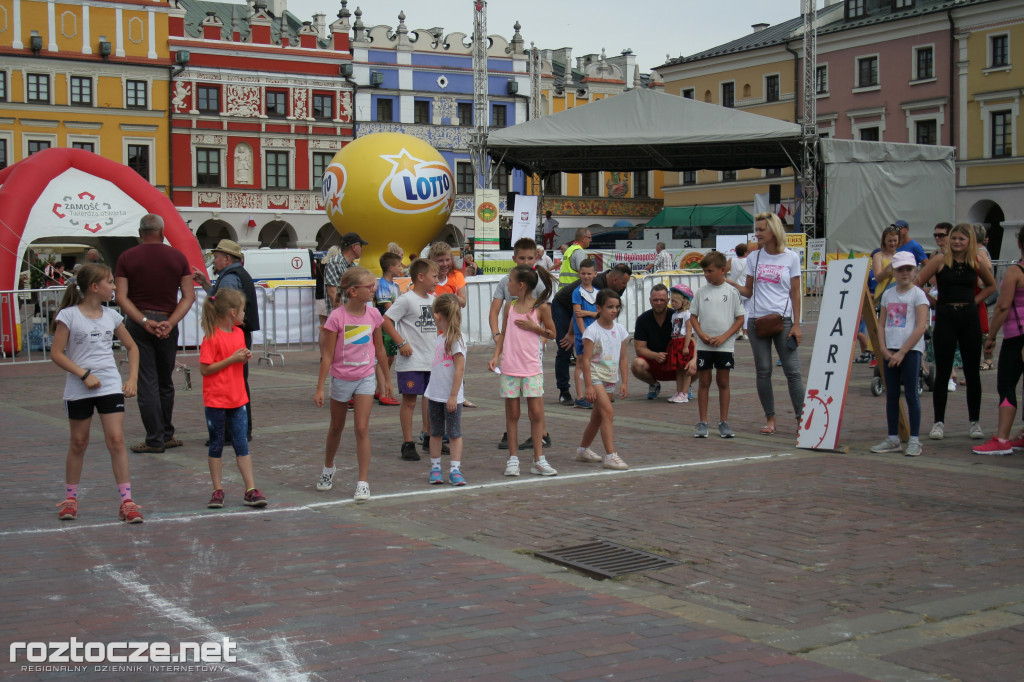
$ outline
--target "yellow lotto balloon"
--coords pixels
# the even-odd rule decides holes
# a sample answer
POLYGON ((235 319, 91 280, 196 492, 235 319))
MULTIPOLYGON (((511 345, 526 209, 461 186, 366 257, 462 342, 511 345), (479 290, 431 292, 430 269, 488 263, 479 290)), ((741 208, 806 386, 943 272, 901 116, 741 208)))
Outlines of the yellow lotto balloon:
POLYGON ((399 133, 376 133, 354 140, 337 153, 323 175, 323 196, 326 213, 338 233, 356 232, 370 244, 364 247, 359 264, 375 272, 380 272, 379 257, 387 248, 388 242, 397 242, 403 249, 409 262, 415 258, 423 247, 448 222, 454 200, 454 178, 451 169, 437 150, 419 138, 399 133))

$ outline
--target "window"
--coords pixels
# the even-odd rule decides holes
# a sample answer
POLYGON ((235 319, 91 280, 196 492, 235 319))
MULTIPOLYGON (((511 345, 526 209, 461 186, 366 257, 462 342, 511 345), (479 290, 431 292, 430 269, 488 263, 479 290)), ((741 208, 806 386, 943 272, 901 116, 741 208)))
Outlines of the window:
POLYGON ((912 9, 915 4, 915 0, 893 0, 892 4, 893 10, 912 9))
POLYGON ((415 100, 413 107, 414 124, 430 124, 430 102, 426 100, 415 100))
POLYGON ((724 182, 737 181, 737 171, 733 170, 722 171, 722 181, 724 182))
POLYGON ((937 144, 937 121, 933 119, 931 120, 922 120, 916 122, 915 131, 915 140, 917 144, 922 144, 933 145, 937 144))
POLYGON ((332 120, 334 117, 334 98, 332 94, 318 94, 314 93, 313 98, 313 117, 319 120, 332 120))
POLYGON ((289 189, 289 156, 287 152, 276 152, 268 151, 266 154, 266 182, 265 187, 268 189, 289 189))
POLYGON ((689 99, 695 99, 695 88, 684 88, 681 92, 681 97, 689 99))
POLYGON ((376 122, 393 122, 393 103, 392 99, 380 98, 376 100, 376 122))
POLYGON ((828 69, 827 65, 820 65, 816 67, 815 74, 815 90, 816 94, 828 94, 828 69))
POLYGON ((313 189, 322 189, 323 177, 335 154, 331 153, 314 152, 312 158, 312 179, 313 189))
POLYGON ((779 75, 770 75, 765 78, 765 86, 766 90, 765 94, 767 102, 775 102, 779 100, 780 96, 780 90, 779 75))
MULTIPOLYGON (((7 87, 7 73, 0 70, 0 102, 5 102, 8 100, 7 87)), ((4 159, 0 159, 0 163, 2 163, 4 159)))
POLYGON ((504 104, 493 104, 492 106, 491 127, 502 128, 507 126, 507 110, 504 104))
POLYGON ((220 109, 220 91, 219 87, 213 86, 205 86, 201 85, 197 87, 197 104, 196 108, 199 112, 206 113, 219 113, 220 109))
POLYGON ((459 120, 459 125, 464 126, 471 126, 473 123, 473 103, 457 103, 457 116, 459 120))
POLYGON ((934 75, 934 52, 932 47, 923 47, 915 49, 915 80, 933 79, 934 75))
POLYGON ((721 103, 723 107, 735 107, 735 84, 731 82, 721 84, 721 103))
POLYGON ((7 138, 0 137, 0 169, 6 168, 8 164, 8 142, 7 138))
POLYGON ((633 174, 633 187, 634 189, 633 196, 637 198, 649 198, 649 174, 646 172, 637 172, 633 174))
POLYGON ((859 130, 859 139, 866 141, 880 141, 880 132, 878 127, 866 127, 859 130))
POLYGON ((582 196, 599 196, 599 172, 588 172, 581 174, 582 192, 582 196))
POLYGON ((782 168, 766 168, 765 171, 765 178, 776 178, 782 176, 782 168))
POLYGON ((213 148, 196 148, 196 186, 201 187, 221 187, 221 171, 220 150, 213 148))
POLYGON ((126 83, 126 104, 127 108, 142 109, 148 108, 148 98, 147 85, 146 81, 128 80, 126 83))
POLYGON ((77 106, 92 106, 93 102, 92 87, 93 83, 91 77, 71 76, 70 89, 70 104, 77 106))
POLYGON ((468 162, 457 162, 456 167, 456 194, 473 194, 475 189, 475 182, 472 164, 468 162))
POLYGON ((989 37, 990 67, 1004 67, 1009 65, 1009 46, 1007 34, 993 36, 989 37))
POLYGON ((49 76, 44 74, 30 74, 27 74, 27 101, 31 103, 49 103, 50 99, 50 83, 49 76))
POLYGON ((696 171, 683 171, 681 175, 682 175, 682 183, 685 185, 693 185, 697 183, 696 171))
POLYGON ((991 113, 992 157, 1008 157, 1012 156, 1012 124, 1011 111, 1000 111, 991 113))
POLYGON ((562 177, 561 173, 552 173, 544 178, 544 193, 547 195, 562 195, 562 177))
POLYGON ((846 0, 845 9, 845 15, 847 19, 850 19, 862 17, 866 15, 866 0, 846 0))
POLYGON ((80 149, 92 152, 95 152, 95 144, 90 142, 77 141, 72 143, 72 149, 80 149))
POLYGON ((498 190, 501 196, 507 195, 509 190, 509 175, 508 170, 503 166, 499 165, 494 169, 494 173, 492 181, 492 189, 498 190))
POLYGON ((31 155, 43 150, 51 148, 51 143, 47 140, 28 140, 27 144, 28 146, 28 155, 31 155))
POLYGON ((857 88, 869 87, 878 85, 878 57, 876 56, 857 58, 857 88))
POLYGON ((127 144, 127 160, 126 164, 146 180, 150 181, 150 147, 147 145, 127 144))
POLYGON ((283 118, 287 117, 287 93, 283 91, 266 90, 266 116, 273 118, 283 118))

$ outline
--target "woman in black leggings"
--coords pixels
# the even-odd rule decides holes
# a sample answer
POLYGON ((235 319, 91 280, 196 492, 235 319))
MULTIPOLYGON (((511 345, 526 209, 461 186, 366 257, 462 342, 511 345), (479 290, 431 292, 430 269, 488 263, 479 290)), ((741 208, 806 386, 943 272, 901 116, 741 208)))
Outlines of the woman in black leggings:
POLYGON ((978 259, 976 239, 971 224, 961 223, 953 227, 949 234, 947 248, 944 254, 936 254, 925 264, 915 282, 920 287, 934 276, 938 290, 933 337, 936 365, 933 395, 934 416, 935 422, 929 434, 931 439, 942 439, 944 435, 944 423, 948 388, 947 384, 951 374, 955 350, 959 343, 967 389, 970 438, 985 438, 979 423, 981 392, 980 378, 981 334, 977 305, 997 289, 990 269, 978 259), (975 295, 975 286, 979 277, 984 287, 975 295))

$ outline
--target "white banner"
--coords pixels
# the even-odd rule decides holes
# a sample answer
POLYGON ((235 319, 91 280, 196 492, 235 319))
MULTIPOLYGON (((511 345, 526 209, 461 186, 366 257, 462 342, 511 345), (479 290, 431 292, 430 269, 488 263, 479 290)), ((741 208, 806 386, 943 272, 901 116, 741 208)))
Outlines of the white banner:
POLYGON ((498 190, 492 189, 483 190, 478 188, 475 192, 475 221, 474 226, 475 248, 479 250, 497 250, 499 246, 499 202, 500 194, 498 190))
POLYGON ((517 195, 514 202, 511 242, 512 246, 521 238, 536 239, 538 197, 530 195, 517 195))
POLYGON ((806 387, 801 423, 796 447, 829 450, 836 449, 860 318, 862 298, 866 283, 869 259, 859 258, 850 260, 834 260, 829 264, 806 387))

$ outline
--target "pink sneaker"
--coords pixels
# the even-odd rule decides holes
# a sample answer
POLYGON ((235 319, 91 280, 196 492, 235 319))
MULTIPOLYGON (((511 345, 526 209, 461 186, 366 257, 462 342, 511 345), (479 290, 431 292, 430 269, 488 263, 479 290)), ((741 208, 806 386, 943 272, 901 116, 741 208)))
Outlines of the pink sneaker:
POLYGON ((666 402, 680 404, 689 402, 688 393, 676 393, 666 402))
POLYGON ((1013 453, 1013 447, 1010 441, 997 438, 994 435, 989 441, 982 445, 972 448, 972 453, 980 455, 1009 455, 1013 453))
POLYGON ((143 522, 143 517, 140 511, 141 507, 128 498, 121 505, 119 511, 119 518, 120 520, 131 524, 143 522))
POLYGON ((62 520, 74 520, 77 516, 77 498, 68 498, 57 504, 58 510, 58 517, 62 520))
POLYGON ((1013 450, 1020 450, 1024 449, 1024 433, 1023 433, 1016 439, 1012 438, 1008 441, 1013 450))

